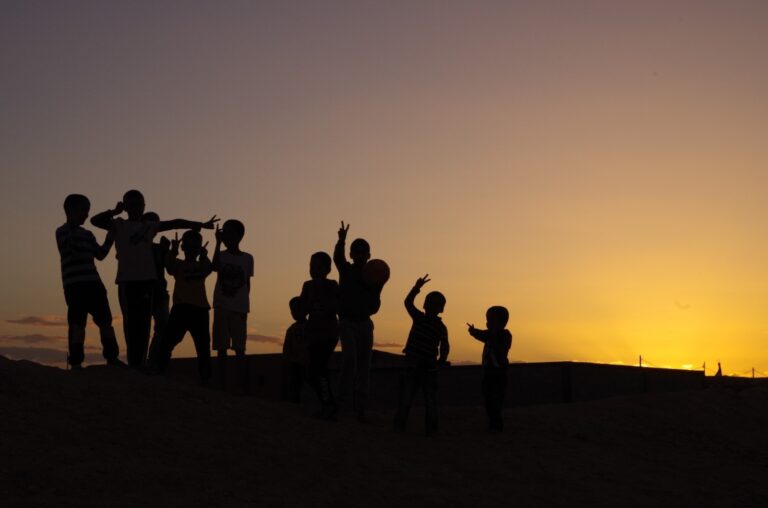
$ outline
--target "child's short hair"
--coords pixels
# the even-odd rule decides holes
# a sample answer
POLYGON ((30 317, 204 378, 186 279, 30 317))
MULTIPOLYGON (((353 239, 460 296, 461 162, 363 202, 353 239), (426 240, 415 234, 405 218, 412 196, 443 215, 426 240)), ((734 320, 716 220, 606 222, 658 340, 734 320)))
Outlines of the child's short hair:
POLYGON ((157 222, 161 221, 158 214, 154 212, 145 212, 142 217, 142 221, 157 222))
POLYGON ((424 307, 426 311, 430 307, 438 312, 442 312, 445 306, 446 302, 446 298, 441 292, 437 291, 432 291, 426 295, 424 302, 424 307))
POLYGON ((135 200, 139 200, 143 202, 144 202, 144 197, 143 195, 140 191, 134 189, 127 191, 123 196, 123 201, 135 200))
POLYGON ((486 313, 486 317, 488 321, 494 321, 498 322, 501 326, 506 327, 509 319, 509 310, 502 306, 493 306, 488 309, 486 313))
POLYGON ((350 250, 358 250, 364 251, 370 253, 370 245, 365 239, 359 238, 353 241, 350 246, 350 250))
POLYGON ((245 230, 244 225, 241 221, 234 219, 230 219, 225 221, 223 225, 224 228, 230 227, 236 236, 237 241, 241 241, 244 236, 245 230))
POLYGON ((318 267, 327 273, 330 273, 331 269, 332 261, 331 256, 325 252, 319 251, 312 254, 310 261, 312 263, 316 263, 318 267))
POLYGON ((290 299, 289 306, 292 316, 306 316, 307 312, 305 302, 301 297, 297 296, 290 299))
POLYGON ((84 206, 90 207, 90 202, 88 198, 84 195, 80 194, 70 194, 65 198, 63 206, 65 211, 65 213, 69 214, 77 208, 84 206))
POLYGON ((183 243, 191 242, 195 242, 202 245, 202 235, 198 231, 192 230, 188 230, 182 234, 182 240, 183 243))

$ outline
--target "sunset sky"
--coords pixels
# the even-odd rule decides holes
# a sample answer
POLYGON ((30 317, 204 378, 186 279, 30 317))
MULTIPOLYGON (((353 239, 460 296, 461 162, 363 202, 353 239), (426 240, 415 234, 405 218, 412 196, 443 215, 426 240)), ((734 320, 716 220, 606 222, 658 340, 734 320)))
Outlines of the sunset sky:
MULTIPOLYGON (((640 354, 653 365, 698 368, 721 361, 726 372, 768 371, 768 99, 768 1, 392 1, 307 2, 0 1, 0 207, 2 226, 0 317, 0 354, 60 363, 66 348, 65 308, 53 231, 65 221, 61 203, 69 192, 89 195, 94 213, 114 206, 126 189, 139 188, 161 218, 239 218, 247 227, 242 248, 255 256, 249 352, 276 352, 290 318, 287 301, 301 290, 312 251, 333 249, 340 220, 350 223, 350 238, 364 237, 393 270, 376 323, 376 340, 384 346, 404 343, 410 322, 401 302, 416 278, 427 272, 448 300, 445 312, 454 361, 479 361, 481 346, 466 333, 466 321, 482 326, 487 306, 507 305, 514 340, 509 359, 520 361, 572 360, 635 363, 640 354)), ((99 268, 118 316, 114 252, 99 268)), ((97 330, 90 328, 86 344, 99 354, 97 330)), ((177 352, 181 357, 194 354, 189 337, 177 352)))

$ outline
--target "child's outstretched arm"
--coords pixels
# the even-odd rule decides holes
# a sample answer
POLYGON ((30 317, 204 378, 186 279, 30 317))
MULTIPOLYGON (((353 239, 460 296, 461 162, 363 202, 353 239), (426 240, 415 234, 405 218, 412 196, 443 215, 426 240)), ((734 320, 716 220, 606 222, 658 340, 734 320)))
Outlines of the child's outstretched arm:
POLYGON ((345 253, 345 244, 346 238, 349 228, 349 223, 345 227, 344 221, 341 221, 341 226, 338 232, 338 240, 335 246, 333 257, 334 263, 339 270, 348 264, 345 253))
POLYGON ((159 221, 157 231, 159 232, 177 229, 191 229, 195 230, 206 229, 213 229, 214 225, 220 220, 214 215, 212 218, 205 222, 190 221, 183 219, 176 219, 168 221, 159 221))
POLYGON ((481 342, 485 343, 487 340, 487 330, 482 330, 475 328, 474 324, 467 323, 468 328, 468 332, 472 337, 481 342))
POLYGON ((124 209, 122 202, 118 202, 115 208, 104 211, 97 214, 92 217, 90 222, 95 227, 110 231, 113 227, 114 221, 114 217, 121 214, 124 209))
POLYGON ((414 302, 416 296, 420 291, 425 284, 430 281, 426 273, 425 276, 417 279, 413 287, 408 294, 405 299, 404 303, 405 307, 409 314, 414 319, 423 315, 423 313, 417 309, 414 302))
POLYGON ((111 229, 107 234, 103 243, 98 246, 95 257, 100 261, 106 258, 114 243, 113 235, 111 229))

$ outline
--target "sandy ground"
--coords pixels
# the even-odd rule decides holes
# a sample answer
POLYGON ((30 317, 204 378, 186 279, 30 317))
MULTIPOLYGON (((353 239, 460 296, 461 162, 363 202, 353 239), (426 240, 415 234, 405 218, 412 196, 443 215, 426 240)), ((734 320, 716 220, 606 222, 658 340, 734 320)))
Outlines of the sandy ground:
POLYGON ((768 506, 768 389, 763 386, 739 389, 723 388, 612 399, 594 402, 519 408, 506 411, 507 429, 503 435, 487 434, 481 409, 442 408, 440 435, 428 439, 422 436, 423 413, 415 409, 406 435, 394 435, 390 430, 391 413, 376 413, 366 426, 347 416, 334 423, 316 421, 292 405, 230 395, 162 378, 147 377, 127 370, 90 367, 78 373, 0 358, 0 487, 4 506, 356 506, 768 506))

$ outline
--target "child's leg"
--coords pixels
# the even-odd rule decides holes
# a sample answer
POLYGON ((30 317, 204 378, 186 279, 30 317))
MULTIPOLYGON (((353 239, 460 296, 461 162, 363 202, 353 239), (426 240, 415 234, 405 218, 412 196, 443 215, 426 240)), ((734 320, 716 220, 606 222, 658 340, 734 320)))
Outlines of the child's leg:
POLYGON ((85 329, 87 318, 87 310, 81 284, 76 283, 64 287, 65 298, 68 308, 67 312, 68 332, 68 363, 74 368, 79 368, 84 359, 84 351, 85 329))
POLYGON ((247 336, 247 314, 239 312, 227 311, 228 337, 231 341, 232 348, 235 350, 238 381, 237 379, 238 388, 247 393, 249 388, 248 383, 248 368, 247 359, 245 355, 247 336))
POLYGON ((342 349, 342 363, 341 374, 339 384, 339 401, 341 405, 345 407, 351 404, 352 395, 357 369, 357 346, 355 328, 356 323, 345 319, 340 321, 338 331, 342 349))
POLYGON ((401 432, 405 430, 410 409, 416 392, 421 386, 421 378, 419 374, 417 366, 411 360, 407 360, 408 364, 401 375, 400 382, 400 393, 398 409, 394 422, 394 431, 401 432))
POLYGON ((190 308, 190 322, 189 327, 194 343, 198 360, 198 367, 200 378, 202 383, 207 383, 211 376, 210 344, 211 340, 209 329, 209 313, 208 309, 200 307, 190 308))
POLYGON ((366 321, 359 323, 356 336, 357 348, 356 352, 357 354, 356 364, 357 370, 355 377, 354 401, 353 405, 359 416, 363 418, 368 405, 368 399, 370 379, 370 368, 373 345, 373 322, 369 319, 366 321))
POLYGON ((101 283, 93 284, 90 289, 89 302, 89 312, 91 313, 94 323, 99 327, 103 356, 108 362, 117 360, 119 353, 119 349, 114 330, 112 326, 112 316, 105 287, 101 283))
POLYGON ((487 367, 483 369, 482 387, 484 406, 488 419, 488 423, 489 429, 492 429, 495 421, 495 409, 494 411, 495 403, 495 389, 493 379, 490 368, 487 367))
POLYGON ((437 393, 437 366, 429 366, 423 370, 423 387, 425 403, 425 434, 428 436, 437 432, 438 428, 437 393))
POLYGON ((130 367, 139 367, 143 366, 147 353, 151 324, 153 281, 132 281, 120 283, 121 299, 121 305, 123 312, 128 362, 130 367))
POLYGON ((161 372, 165 371, 171 358, 173 349, 181 342, 188 329, 187 326, 188 319, 185 310, 185 305, 181 304, 179 305, 174 305, 171 310, 165 335, 158 348, 158 355, 156 367, 161 372))
POLYGON ((503 415, 503 410, 508 380, 507 375, 507 369, 499 369, 496 382, 495 405, 494 409, 496 422, 496 430, 502 431, 504 426, 503 415))
POLYGON ((309 363, 308 381, 315 391, 322 406, 329 403, 331 399, 331 392, 327 377, 327 358, 325 349, 320 341, 309 345, 309 363))
POLYGON ((212 342, 212 349, 217 350, 217 356, 215 377, 216 384, 222 387, 226 387, 227 359, 227 350, 229 347, 229 331, 224 309, 214 308, 213 313, 212 342))
POLYGON ((160 289, 155 289, 152 304, 152 318, 154 322, 153 333, 150 344, 148 358, 149 364, 152 366, 156 364, 158 353, 163 341, 163 337, 166 330, 169 317, 169 296, 167 291, 160 289))

